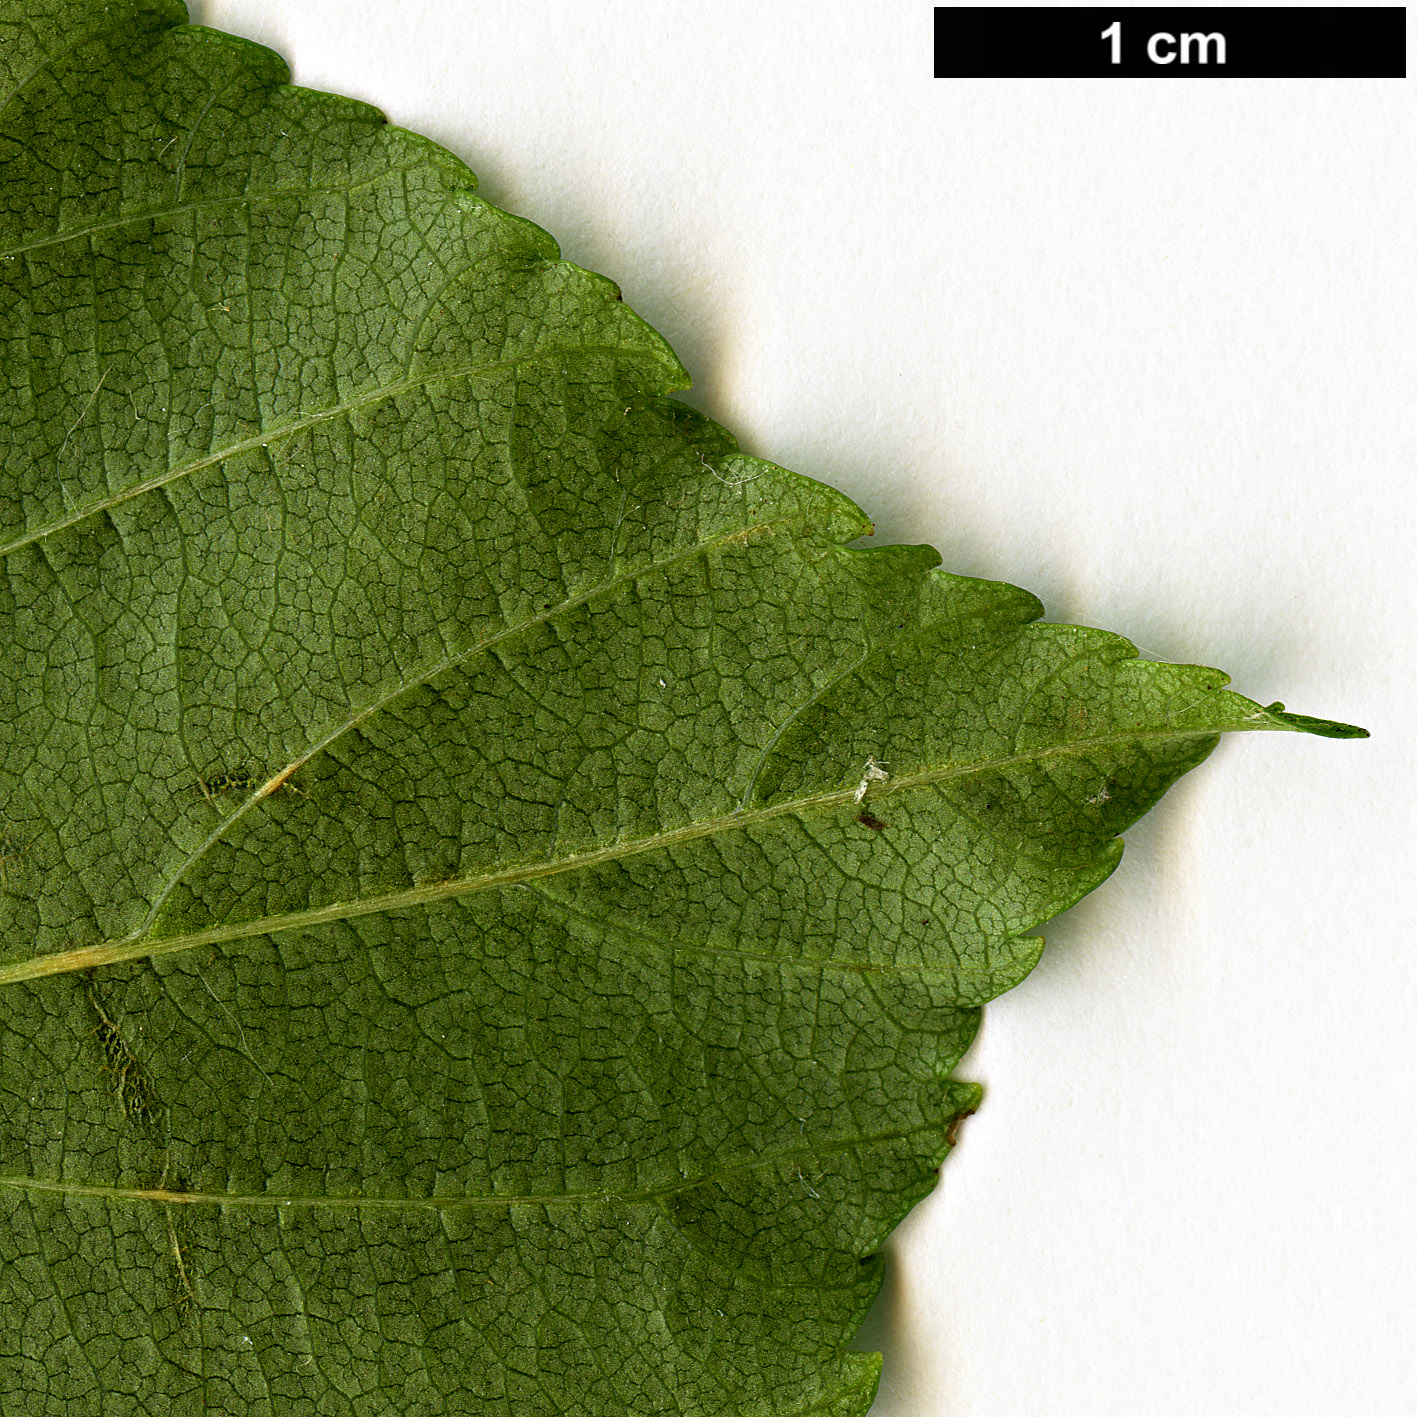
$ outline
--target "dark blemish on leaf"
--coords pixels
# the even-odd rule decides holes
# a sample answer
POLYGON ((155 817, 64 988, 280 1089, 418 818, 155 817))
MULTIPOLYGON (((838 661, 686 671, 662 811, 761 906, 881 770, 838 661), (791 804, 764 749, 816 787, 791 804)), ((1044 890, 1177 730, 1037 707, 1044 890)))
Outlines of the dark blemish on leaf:
POLYGON ((256 785, 254 778, 244 767, 230 773, 220 773, 209 779, 203 780, 200 784, 205 794, 211 795, 234 790, 247 790, 256 785))
POLYGON ((978 1108, 970 1108, 957 1114, 950 1122, 945 1135, 946 1146, 952 1147, 956 1146, 958 1130, 962 1122, 976 1112, 978 1108))
POLYGON ((0 895, 18 900, 29 899, 26 893, 13 889, 11 885, 11 868, 22 875, 24 858, 27 854, 22 844, 18 843, 3 831, 0 831, 0 895))
POLYGON ((883 831, 888 824, 868 813, 863 811, 857 815, 855 820, 860 824, 874 831, 883 831))
POLYGON ((94 1025, 94 1032, 104 1059, 104 1071, 109 1075, 112 1088, 126 1118, 148 1125, 156 1124, 161 1108, 159 1099, 144 1069, 99 996, 93 970, 84 973, 86 999, 94 1025))

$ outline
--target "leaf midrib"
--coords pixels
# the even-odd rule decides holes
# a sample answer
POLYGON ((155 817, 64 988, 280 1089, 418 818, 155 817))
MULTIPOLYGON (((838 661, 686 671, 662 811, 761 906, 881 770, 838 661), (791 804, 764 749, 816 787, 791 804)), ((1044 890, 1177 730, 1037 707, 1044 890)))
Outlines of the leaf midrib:
MULTIPOLYGON (((780 817, 830 811, 856 804, 855 786, 788 799, 757 809, 743 810, 593 850, 479 875, 422 885, 384 895, 214 926, 183 935, 159 939, 135 938, 65 951, 0 966, 0 987, 43 977, 177 954, 206 946, 294 930, 308 929, 374 914, 420 908, 469 895, 624 860, 726 832, 739 831, 780 817)), ((1052 758, 1160 739, 1214 738, 1221 726, 1182 729, 1173 727, 1128 730, 1016 753, 939 766, 873 784, 868 795, 872 800, 953 780, 1052 758)), ((1230 724, 1223 731, 1244 731, 1249 725, 1230 724)), ((1277 725, 1256 721, 1255 729, 1277 725)))

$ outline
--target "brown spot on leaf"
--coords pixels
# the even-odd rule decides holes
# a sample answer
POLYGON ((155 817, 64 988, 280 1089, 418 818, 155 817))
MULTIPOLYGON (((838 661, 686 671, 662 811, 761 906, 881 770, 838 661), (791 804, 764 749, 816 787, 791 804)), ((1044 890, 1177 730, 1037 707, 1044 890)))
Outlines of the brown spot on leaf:
POLYGON ((970 1108, 957 1114, 950 1122, 945 1135, 945 1141, 948 1146, 952 1147, 956 1146, 958 1130, 962 1122, 968 1117, 973 1115, 978 1108, 970 1108))

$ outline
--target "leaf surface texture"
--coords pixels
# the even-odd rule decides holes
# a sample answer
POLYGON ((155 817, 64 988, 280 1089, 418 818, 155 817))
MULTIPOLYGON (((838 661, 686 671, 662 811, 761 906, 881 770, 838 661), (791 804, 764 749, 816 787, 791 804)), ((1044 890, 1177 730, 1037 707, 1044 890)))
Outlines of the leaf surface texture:
POLYGON ((951 1077, 986 1001, 1027 974, 1042 944, 1028 933, 1107 877, 1123 830, 1229 729, 1348 730, 1239 699, 1212 669, 1144 663, 1115 635, 1039 622, 1037 602, 1016 588, 946 575, 928 548, 852 549, 870 525, 839 493, 737 451, 730 435, 668 396, 687 381, 673 354, 601 278, 561 261, 546 233, 481 201, 461 163, 357 102, 297 89, 268 50, 187 24, 177 4, 0 1, 0 375, 7 447, 0 514, 0 1414, 140 1414, 676 1414, 853 1417, 871 1405, 879 1359, 846 1349, 878 1285, 881 1241, 925 1192, 979 1091, 951 1077))

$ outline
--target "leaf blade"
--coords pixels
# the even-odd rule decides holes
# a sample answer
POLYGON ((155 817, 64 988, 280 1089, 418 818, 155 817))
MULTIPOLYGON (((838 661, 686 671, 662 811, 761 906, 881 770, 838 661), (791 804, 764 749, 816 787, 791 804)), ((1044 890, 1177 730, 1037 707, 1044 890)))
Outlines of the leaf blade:
POLYGON ((832 490, 737 453, 730 435, 664 397, 686 379, 674 356, 604 280, 559 261, 546 234, 475 199, 465 167, 361 105, 292 88, 275 55, 180 22, 174 5, 0 7, 15 88, 3 115, 6 414, 16 457, 0 487, 5 673, 0 676, 0 846, 8 865, 0 919, 0 1184, 5 1297, 0 1354, 18 1375, 18 1410, 435 1411, 864 1412, 879 1363, 843 1352, 880 1280, 867 1256, 928 1188, 978 1090, 950 1078, 986 1000, 1027 973, 1041 945, 1025 933, 1111 872, 1118 832, 1231 729, 1325 729, 1228 694, 1213 671, 1141 664, 1116 636, 1033 623, 1037 602, 1012 588, 943 575, 928 549, 845 550, 869 525, 832 490))

